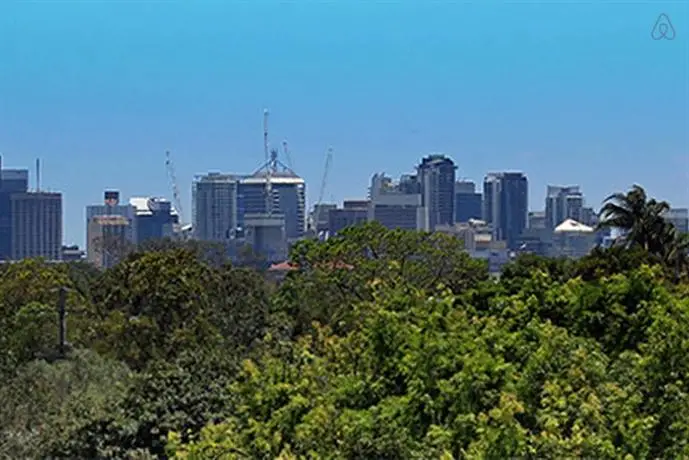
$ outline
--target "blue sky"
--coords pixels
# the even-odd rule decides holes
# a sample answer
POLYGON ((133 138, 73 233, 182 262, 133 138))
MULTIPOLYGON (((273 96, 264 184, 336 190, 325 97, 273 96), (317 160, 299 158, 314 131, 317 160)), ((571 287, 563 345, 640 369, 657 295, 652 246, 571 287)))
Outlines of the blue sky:
POLYGON ((519 169, 529 176, 531 209, 541 209, 546 184, 581 184, 590 204, 597 206, 605 196, 639 182, 652 194, 677 206, 689 206, 689 2, 545 2, 319 1, 286 2, 258 1, 139 2, 129 1, 0 1, 0 152, 7 167, 33 167, 36 157, 42 158, 42 187, 64 192, 65 242, 84 244, 84 206, 101 202, 104 188, 119 188, 124 196, 171 195, 164 163, 164 150, 171 149, 188 220, 192 176, 212 170, 250 173, 262 163, 262 108, 271 109, 270 134, 274 146, 286 138, 291 146, 294 169, 306 179, 311 203, 317 196, 327 146, 335 148, 325 198, 339 200, 364 196, 372 172, 395 174, 411 171, 422 154, 444 151, 458 163, 460 176, 480 181, 489 170, 519 169), (672 41, 652 41, 651 28, 662 11, 670 16, 678 37, 672 41))

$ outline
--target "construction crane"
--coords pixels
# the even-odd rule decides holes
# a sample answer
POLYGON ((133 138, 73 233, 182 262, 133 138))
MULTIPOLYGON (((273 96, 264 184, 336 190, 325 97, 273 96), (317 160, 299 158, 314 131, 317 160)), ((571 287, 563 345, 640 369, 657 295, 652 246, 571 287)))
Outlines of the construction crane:
POLYGON ((332 161, 333 151, 332 147, 329 147, 326 154, 326 159, 322 179, 318 197, 317 206, 321 204, 323 199, 327 183, 327 180, 331 166, 332 161))
POLYGON ((288 144, 286 140, 283 140, 282 144, 283 148, 283 152, 289 169, 293 170, 294 168, 291 156, 291 154, 288 148, 288 144))
POLYGON ((180 227, 185 222, 183 212, 176 176, 173 162, 172 161, 170 152, 166 150, 166 159, 165 163, 169 180, 173 195, 174 204, 176 208, 179 219, 180 227))
POLYGON ((324 168, 321 184, 317 201, 314 207, 314 215, 312 225, 315 228, 320 220, 322 211, 321 206, 325 192, 328 177, 332 162, 333 152, 332 147, 329 147, 326 154, 326 158, 324 168))

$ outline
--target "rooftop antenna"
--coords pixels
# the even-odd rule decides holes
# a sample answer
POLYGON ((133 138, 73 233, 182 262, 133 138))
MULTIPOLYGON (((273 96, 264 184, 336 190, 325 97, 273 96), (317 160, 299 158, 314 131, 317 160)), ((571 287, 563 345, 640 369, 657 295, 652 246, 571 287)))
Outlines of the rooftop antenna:
POLYGON ((264 152, 266 163, 266 187, 265 191, 266 197, 266 211, 269 215, 272 214, 272 176, 274 163, 273 159, 277 160, 277 152, 273 153, 269 151, 268 128, 268 119, 269 113, 268 109, 264 109, 263 128, 264 126, 264 152))
POLYGON ((38 157, 36 160, 36 192, 40 192, 40 160, 38 157))
POLYGON ((268 109, 264 109, 263 125, 264 137, 264 150, 265 162, 267 163, 269 160, 269 152, 268 129, 268 121, 269 113, 268 109))

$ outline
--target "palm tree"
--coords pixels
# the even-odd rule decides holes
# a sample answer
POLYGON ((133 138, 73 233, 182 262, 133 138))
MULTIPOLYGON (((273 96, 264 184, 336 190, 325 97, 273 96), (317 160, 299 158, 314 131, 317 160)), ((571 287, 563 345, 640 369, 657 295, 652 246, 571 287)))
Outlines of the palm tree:
POLYGON ((604 204, 599 214, 600 218, 599 228, 616 228, 624 231, 624 236, 621 241, 626 247, 639 246, 654 254, 660 254, 667 243, 667 228, 669 224, 663 216, 670 208, 669 204, 664 201, 659 202, 654 199, 648 199, 645 191, 640 185, 635 185, 626 194, 620 193, 613 194, 604 200, 604 204))

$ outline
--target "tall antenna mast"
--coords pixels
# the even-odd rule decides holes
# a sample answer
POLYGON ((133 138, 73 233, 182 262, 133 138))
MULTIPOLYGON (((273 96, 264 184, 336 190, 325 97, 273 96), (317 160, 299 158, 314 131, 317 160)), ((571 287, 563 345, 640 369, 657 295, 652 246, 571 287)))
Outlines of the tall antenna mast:
POLYGON ((263 133, 264 139, 264 150, 265 162, 268 163, 269 161, 269 152, 268 129, 268 121, 269 113, 268 109, 264 109, 263 127, 264 135, 263 133))
POLYGON ((40 192, 40 160, 38 157, 36 160, 36 192, 40 192))
POLYGON ((264 117, 263 121, 264 129, 264 152, 266 163, 266 186, 265 190, 266 196, 266 211, 268 214, 272 214, 272 182, 273 162, 269 151, 268 128, 268 119, 269 113, 268 109, 264 109, 264 117))

